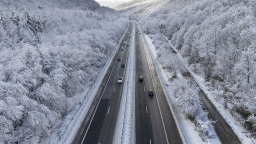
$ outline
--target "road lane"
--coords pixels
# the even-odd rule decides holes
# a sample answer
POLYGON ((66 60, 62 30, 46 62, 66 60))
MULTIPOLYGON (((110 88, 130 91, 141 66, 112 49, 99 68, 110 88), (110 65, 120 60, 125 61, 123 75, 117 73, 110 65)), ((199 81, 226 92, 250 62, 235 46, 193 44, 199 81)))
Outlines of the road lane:
POLYGON ((147 78, 144 73, 143 69, 146 65, 142 63, 141 55, 142 55, 140 46, 140 42, 138 41, 139 37, 139 36, 136 32, 136 40, 135 44, 136 52, 136 68, 135 91, 135 107, 136 135, 136 143, 139 144, 149 144, 151 140, 151 143, 153 144, 153 134, 152 130, 151 121, 149 117, 148 109, 147 104, 148 97, 146 94, 146 89, 144 84, 145 84, 147 78), (139 81, 139 76, 143 76, 144 78, 144 80, 143 81, 139 81))
POLYGON ((164 92, 157 74, 154 64, 147 48, 144 40, 143 35, 138 34, 139 36, 140 37, 136 40, 139 41, 139 48, 141 48, 141 53, 140 57, 142 61, 143 67, 143 72, 145 79, 145 87, 146 91, 144 92, 144 96, 147 97, 147 103, 149 114, 150 119, 151 119, 153 135, 153 139, 154 143, 169 144, 167 143, 181 144, 183 143, 181 138, 171 111, 164 92), (149 97, 147 93, 149 89, 154 91, 154 95, 153 97, 149 97))
MULTIPOLYGON (((90 117, 90 121, 85 121, 78 132, 76 137, 74 141, 72 142, 75 144, 85 144, 98 143, 105 144, 112 143, 112 140, 115 128, 116 120, 118 114, 118 110, 119 110, 122 91, 122 84, 118 84, 117 81, 118 77, 124 77, 125 71, 126 68, 121 68, 121 63, 125 63, 128 56, 129 47, 125 46, 125 48, 121 43, 121 47, 119 47, 119 51, 117 55, 115 57, 113 62, 114 62, 113 66, 109 68, 112 69, 110 73, 108 78, 109 79, 104 78, 101 88, 98 92, 98 94, 101 97, 98 106, 97 105, 95 109, 95 113, 90 117), (121 57, 121 61, 117 61, 117 57, 121 57), (124 47, 124 51, 120 50, 124 47)), ((128 34, 129 31, 131 31, 131 27, 130 27, 122 43, 129 41, 128 34)), ((88 119, 88 116, 87 118, 84 119, 88 119)))

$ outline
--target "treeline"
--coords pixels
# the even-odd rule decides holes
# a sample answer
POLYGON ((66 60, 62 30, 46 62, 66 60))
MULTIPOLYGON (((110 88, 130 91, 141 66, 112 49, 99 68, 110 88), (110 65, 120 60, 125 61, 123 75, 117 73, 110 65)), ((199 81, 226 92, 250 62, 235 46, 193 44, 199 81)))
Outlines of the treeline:
MULTIPOLYGON (((222 104, 235 118, 255 136, 256 130, 256 101, 255 97, 256 93, 256 34, 255 1, 251 0, 199 0, 201 1, 196 1, 185 3, 185 8, 179 11, 177 10, 165 9, 152 13, 150 17, 150 21, 144 20, 143 23, 143 28, 146 33, 154 35, 158 33, 161 33, 167 37, 178 50, 194 72, 205 80, 205 83, 212 92, 216 100, 222 104)), ((171 68, 170 62, 166 58, 166 62, 162 62, 165 66, 171 68)), ((166 53, 166 51, 159 51, 159 55, 166 53)), ((163 49, 168 49, 168 47, 163 49)))

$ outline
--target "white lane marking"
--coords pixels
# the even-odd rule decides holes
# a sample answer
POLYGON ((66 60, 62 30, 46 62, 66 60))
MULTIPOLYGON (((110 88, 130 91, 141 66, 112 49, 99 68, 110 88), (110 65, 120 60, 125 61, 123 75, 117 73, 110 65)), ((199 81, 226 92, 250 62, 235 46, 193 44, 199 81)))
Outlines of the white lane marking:
POLYGON ((148 115, 148 109, 146 104, 146 112, 148 115))
POLYGON ((151 144, 151 138, 150 140, 150 144, 151 144))
MULTIPOLYGON (((144 45, 145 47, 145 42, 143 38, 142 39, 144 46, 143 46, 146 56, 147 61, 150 73, 151 79, 153 84, 153 88, 155 92, 156 93, 155 88, 155 86, 153 80, 153 75, 150 69, 150 67, 153 67, 153 64, 150 64, 149 63, 148 59, 149 61, 150 59, 149 57, 150 55, 148 51, 147 52, 145 48, 144 45)), ((166 139, 168 144, 169 144, 169 143, 166 131, 165 124, 164 123, 162 114, 161 109, 159 105, 159 103, 157 95, 157 93, 156 96, 155 95, 157 102, 160 113, 161 119, 164 129, 166 139)), ((152 62, 153 63, 153 62, 151 59, 152 62)))
MULTIPOLYGON (((113 72, 115 66, 117 62, 114 58, 113 60, 115 60, 115 61, 110 74, 107 81, 105 86, 103 90, 103 93, 101 95, 96 107, 96 110, 94 111, 92 119, 91 119, 88 127, 85 133, 82 141, 81 144, 84 143, 85 138, 88 132, 90 127, 95 115, 98 108, 100 102, 102 98, 104 92, 107 86, 107 82, 108 83, 113 72)), ((117 51, 115 55, 118 55, 118 53, 117 51)), ((119 68, 118 71, 119 73, 119 68)), ((115 59, 115 56, 114 57, 115 59)))
POLYGON ((116 88, 116 86, 114 89, 114 93, 116 88))
POLYGON ((110 108, 109 106, 108 110, 107 115, 109 114, 110 108))
POLYGON ((144 87, 144 93, 145 91, 145 85, 144 87))

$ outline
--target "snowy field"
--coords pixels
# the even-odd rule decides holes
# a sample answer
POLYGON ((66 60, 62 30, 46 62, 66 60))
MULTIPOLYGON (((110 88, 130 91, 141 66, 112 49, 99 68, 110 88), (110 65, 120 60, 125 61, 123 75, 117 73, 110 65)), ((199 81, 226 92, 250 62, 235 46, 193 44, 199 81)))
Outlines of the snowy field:
POLYGON ((0 93, 0 143, 31 143, 35 144, 44 142, 44 139, 51 135, 52 132, 56 131, 66 122, 65 119, 71 118, 79 108, 87 97, 87 93, 97 78, 109 57, 117 48, 118 43, 123 34, 128 23, 127 19, 112 11, 107 9, 102 9, 97 3, 92 0, 87 1, 83 3, 78 0, 72 1, 40 1, 21 0, 19 1, 9 0, 0 2, 1 13, 0 16, 0 93))

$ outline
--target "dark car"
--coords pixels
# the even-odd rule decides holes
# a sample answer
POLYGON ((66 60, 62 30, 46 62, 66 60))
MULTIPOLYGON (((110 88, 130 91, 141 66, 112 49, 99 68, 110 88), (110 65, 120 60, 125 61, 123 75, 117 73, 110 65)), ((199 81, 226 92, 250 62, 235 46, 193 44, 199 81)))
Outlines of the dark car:
POLYGON ((121 60, 120 56, 118 59, 117 57, 117 61, 121 61, 121 60))
POLYGON ((148 94, 149 96, 153 96, 153 91, 152 90, 148 90, 148 94))
POLYGON ((124 51, 123 47, 121 50, 122 51, 124 51))
POLYGON ((143 81, 143 76, 139 76, 139 81, 143 82, 141 81, 143 81))
POLYGON ((123 64, 120 66, 124 68, 125 66, 125 64, 123 64))

